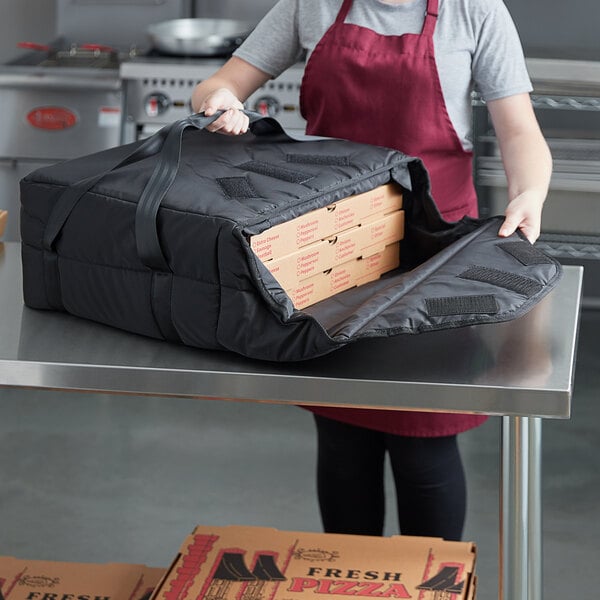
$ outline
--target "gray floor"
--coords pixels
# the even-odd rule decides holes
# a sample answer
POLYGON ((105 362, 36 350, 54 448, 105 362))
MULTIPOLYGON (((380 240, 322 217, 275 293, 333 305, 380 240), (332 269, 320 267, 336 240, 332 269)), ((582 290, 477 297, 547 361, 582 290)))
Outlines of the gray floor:
MULTIPOLYGON (((0 554, 36 559, 91 562, 118 561, 167 566, 187 533, 198 523, 221 525, 233 523, 312 531, 320 531, 314 484, 314 433, 311 415, 295 407, 261 404, 31 392, 26 394, 5 390, 0 392, 0 554)), ((600 402, 600 311, 585 311, 582 319, 572 419, 543 422, 544 598, 597 598, 597 572, 600 531, 600 402)), ((461 443, 469 480, 469 509, 465 538, 478 543, 479 600, 497 599, 498 472, 500 419, 494 418, 480 428, 461 435, 461 443)), ((391 508, 392 488, 389 484, 390 516, 386 534, 395 533, 396 525, 391 508)))

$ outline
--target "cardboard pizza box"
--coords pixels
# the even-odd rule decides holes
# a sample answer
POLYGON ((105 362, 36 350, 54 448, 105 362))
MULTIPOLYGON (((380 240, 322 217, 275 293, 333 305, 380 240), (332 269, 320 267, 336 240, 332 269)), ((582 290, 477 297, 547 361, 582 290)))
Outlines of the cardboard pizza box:
POLYGON ((28 560, 11 557, 0 557, 0 594, 4 600, 147 600, 166 572, 166 569, 149 567, 137 564, 110 563, 102 564, 28 560))
POLYGON ((286 255, 300 248, 371 220, 379 218, 388 213, 401 209, 403 198, 400 186, 394 183, 389 183, 364 193, 351 196, 272 227, 258 235, 250 236, 250 246, 258 257, 264 261, 286 255))
POLYGON ((411 599, 416 600, 474 600, 476 547, 472 542, 451 542, 436 538, 404 536, 379 537, 285 531, 267 528, 238 526, 220 527, 198 526, 184 541, 167 574, 152 596, 151 600, 178 600, 184 598, 200 600, 335 600, 343 597, 411 599))
POLYGON ((0 238, 3 236, 6 226, 8 218, 8 212, 5 210, 0 209, 0 238))
POLYGON ((301 281, 289 288, 284 288, 290 297, 296 309, 302 309, 344 291, 380 278, 381 275, 398 267, 400 262, 400 256, 399 243, 394 243, 385 247, 382 251, 366 257, 362 257, 345 262, 323 272, 318 273, 301 281))
POLYGON ((277 259, 265 261, 264 265, 284 288, 296 288, 301 281, 335 266, 360 257, 367 257, 382 251, 386 246, 402 239, 404 234, 404 211, 400 210, 388 214, 378 219, 349 229, 329 238, 316 242, 277 259))

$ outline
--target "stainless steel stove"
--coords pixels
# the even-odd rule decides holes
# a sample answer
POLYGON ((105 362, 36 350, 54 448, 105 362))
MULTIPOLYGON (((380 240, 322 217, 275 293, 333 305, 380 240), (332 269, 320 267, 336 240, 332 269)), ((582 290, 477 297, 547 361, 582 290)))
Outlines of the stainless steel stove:
POLYGON ((18 181, 29 172, 55 162, 79 156, 117 145, 120 139, 122 108, 122 87, 118 67, 125 56, 111 48, 95 45, 78 45, 59 40, 49 46, 26 44, 20 56, 0 67, 0 95, 2 106, 0 113, 0 208, 8 209, 8 223, 4 238, 9 241, 19 240, 19 218, 18 181))
POLYGON ((34 169, 63 160, 102 150, 120 144, 123 98, 119 67, 123 61, 148 50, 147 28, 151 23, 185 16, 189 0, 56 0, 55 40, 50 43, 22 43, 16 58, 0 66, 0 183, 0 209, 8 209, 9 216, 8 225, 3 239, 11 241, 19 240, 19 180, 34 169))
MULTIPOLYGON (((191 113, 190 97, 196 84, 213 74, 224 62, 227 58, 176 58, 156 56, 134 57, 122 63, 120 69, 124 93, 124 113, 122 141, 127 142, 146 137, 172 121, 183 118, 191 113)), ((247 108, 276 118, 286 130, 293 134, 303 134, 305 130, 305 122, 300 114, 299 105, 300 86, 305 64, 299 63, 289 69, 277 78, 268 82, 248 99, 246 103, 247 108)))

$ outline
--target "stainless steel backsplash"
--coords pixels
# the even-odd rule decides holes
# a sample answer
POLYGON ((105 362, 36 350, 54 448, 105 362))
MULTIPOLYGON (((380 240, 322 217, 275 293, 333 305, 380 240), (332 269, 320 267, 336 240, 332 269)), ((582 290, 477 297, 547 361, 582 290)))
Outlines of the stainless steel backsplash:
POLYGON ((134 45, 141 48, 147 48, 149 44, 147 29, 151 24, 166 20, 188 16, 192 0, 57 0, 56 35, 77 43, 94 43, 111 45, 125 50, 134 45))
POLYGON ((277 0, 195 0, 195 16, 199 17, 216 18, 234 18, 244 20, 251 22, 257 22, 276 4, 277 0))

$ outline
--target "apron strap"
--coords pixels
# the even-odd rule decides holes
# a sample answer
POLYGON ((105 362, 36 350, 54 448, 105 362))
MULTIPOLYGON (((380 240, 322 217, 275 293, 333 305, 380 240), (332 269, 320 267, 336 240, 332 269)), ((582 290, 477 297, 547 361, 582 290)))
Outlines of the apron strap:
POLYGON ((432 38, 434 32, 437 20, 438 14, 438 10, 439 0, 428 0, 424 23, 422 31, 422 35, 425 35, 432 38))
POLYGON ((344 22, 349 12, 352 5, 352 0, 344 0, 336 18, 335 23, 339 24, 344 22))

